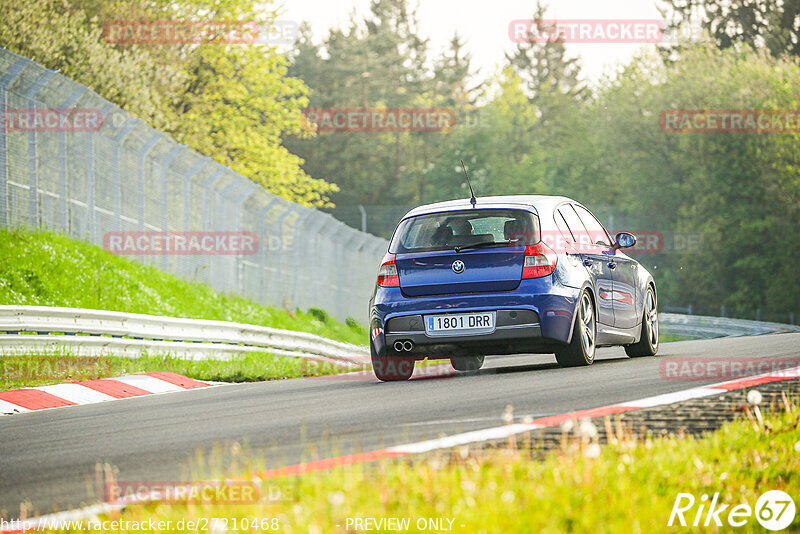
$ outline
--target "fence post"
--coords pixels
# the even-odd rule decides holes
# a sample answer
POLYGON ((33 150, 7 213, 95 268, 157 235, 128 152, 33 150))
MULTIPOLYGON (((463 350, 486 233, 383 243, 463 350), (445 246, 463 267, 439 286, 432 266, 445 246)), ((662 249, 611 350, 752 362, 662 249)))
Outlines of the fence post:
MULTIPOLYGON (((69 235, 69 225, 70 227, 68 196, 69 195, 67 169, 66 136, 66 132, 60 129, 58 137, 58 158, 59 180, 59 208, 61 219, 62 230, 69 235)), ((61 109, 68 109, 74 107, 83 95, 88 91, 88 87, 78 86, 61 105, 61 109)))
MULTIPOLYGON (((225 170, 233 175, 231 181, 219 192, 218 197, 223 201, 220 206, 216 209, 214 214, 215 224, 215 230, 220 231, 227 218, 231 201, 230 194, 236 187, 241 184, 240 175, 229 169, 225 170)), ((210 278, 214 280, 214 274, 218 269, 215 267, 224 262, 228 262, 229 258, 223 258, 219 255, 214 255, 212 260, 210 278)), ((231 274, 221 277, 222 283, 217 289, 218 291, 227 292, 233 287, 231 274)), ((235 280, 233 281, 238 288, 238 272, 235 280)), ((238 265, 238 261, 235 261, 235 265, 238 265)))
MULTIPOLYGON (((8 166, 8 146, 7 133, 5 128, 0 128, 0 226, 8 226, 11 222, 11 216, 9 203, 8 190, 9 167, 8 166)), ((29 59, 20 57, 0 79, 0 107, 5 115, 8 105, 7 92, 7 88, 21 73, 25 67, 32 62, 29 59)))
POLYGON ((138 153, 138 186, 139 204, 138 208, 139 230, 144 232, 145 226, 146 190, 146 182, 145 169, 146 159, 149 154, 164 135, 163 133, 159 132, 149 138, 147 142, 141 147, 138 153))
MULTIPOLYGON (((350 284, 346 284, 344 274, 347 263, 348 256, 352 256, 352 251, 350 248, 355 239, 362 237, 359 233, 351 231, 351 236, 343 241, 337 248, 338 261, 337 270, 337 278, 338 284, 336 290, 336 305, 338 309, 338 314, 340 318, 349 316, 350 314, 344 303, 344 298, 346 291, 346 287, 350 284)), ((352 277, 353 271, 348 269, 348 272, 352 277)))
MULTIPOLYGON (((28 156, 29 190, 28 214, 29 224, 36 229, 39 225, 39 219, 38 176, 37 147, 37 132, 35 127, 28 129, 28 156)), ((54 76, 55 71, 45 70, 35 81, 24 95, 27 100, 29 109, 35 111, 37 107, 35 98, 39 92, 50 80, 54 76)))
POLYGON ((296 308, 300 307, 296 299, 296 290, 300 275, 300 266, 304 258, 312 258, 316 257, 316 251, 304 249, 302 253, 298 244, 301 234, 301 229, 304 228, 307 221, 314 213, 313 209, 303 207, 301 213, 295 223, 292 240, 292 249, 290 254, 285 255, 292 260, 291 270, 292 276, 291 287, 284 286, 288 291, 282 300, 287 300, 296 308))
MULTIPOLYGON (((0 128, 0 226, 6 227, 11 219, 8 212, 8 163, 7 159, 8 151, 8 146, 6 128, 0 128)), ((5 117, 7 106, 7 92, 4 84, 0 82, 0 110, 5 117)), ((1 82, 5 79, 6 75, 1 82)))
POLYGON ((188 170, 184 176, 184 231, 189 231, 191 228, 191 185, 193 177, 212 159, 208 156, 204 156, 199 160, 188 170))
MULTIPOLYGON (((161 231, 165 233, 168 232, 168 171, 174 161, 184 149, 184 145, 176 144, 168 154, 160 161, 161 171, 162 199, 161 222, 161 231)), ((166 254, 162 254, 162 268, 167 271, 167 264, 168 258, 166 254)))
POLYGON ((259 268, 261 274, 259 277, 259 291, 258 302, 265 303, 264 294, 264 282, 267 277, 266 260, 269 245, 268 240, 268 226, 263 222, 266 216, 277 201, 277 197, 273 196, 270 200, 257 214, 258 220, 258 233, 260 241, 259 268))
MULTIPOLYGON (((290 295, 290 299, 297 308, 301 303, 299 285, 301 272, 308 271, 309 264, 320 268, 324 267, 318 262, 308 262, 308 257, 315 258, 321 257, 318 253, 318 246, 319 238, 324 236, 334 225, 330 225, 326 229, 325 224, 328 217, 332 219, 332 216, 318 212, 312 208, 306 208, 305 216, 300 220, 295 228, 295 236, 293 240, 294 278, 290 295), (315 246, 313 250, 301 249, 297 244, 301 235, 301 231, 308 242, 312 227, 314 230, 314 242, 315 246), (305 269, 300 267, 305 265, 305 269)), ((318 283, 320 276, 312 275, 312 279, 314 283, 318 283)), ((330 269, 330 266, 325 266, 326 269, 330 269)))
POLYGON ((161 169, 162 200, 161 227, 162 232, 168 232, 168 199, 169 195, 168 190, 168 173, 169 169, 177 157, 184 149, 183 145, 176 144, 168 154, 164 157, 160 163, 161 169))
POLYGON ((120 153, 122 145, 133 130, 141 121, 140 119, 129 120, 112 138, 112 178, 113 188, 114 216, 113 226, 114 230, 121 231, 122 190, 120 153))
MULTIPOLYGON (((289 259, 291 251, 286 251, 286 240, 284 236, 283 226, 286 218, 292 213, 297 210, 300 206, 292 203, 290 203, 286 210, 280 215, 275 225, 280 239, 283 252, 280 256, 277 263, 277 271, 276 278, 281 289, 285 288, 287 284, 283 283, 283 275, 284 271, 283 267, 284 259, 289 259)), ((283 306, 283 291, 279 291, 276 305, 283 306)), ((293 240, 291 245, 294 249, 296 245, 293 240)))
POLYGON ((95 177, 94 154, 94 133, 87 131, 85 135, 86 176, 87 182, 86 189, 87 193, 86 202, 86 216, 84 234, 88 238, 91 243, 96 243, 95 238, 95 177))
MULTIPOLYGON (((236 230, 242 232, 241 216, 245 203, 260 186, 254 182, 250 181, 248 185, 234 200, 233 205, 235 210, 234 214, 235 226, 236 230)), ((237 291, 239 295, 244 295, 243 277, 242 273, 244 266, 242 254, 236 254, 235 258, 236 262, 236 273, 237 291)))
POLYGON ((211 211, 211 201, 212 197, 210 192, 213 191, 226 169, 220 165, 217 169, 203 185, 203 214, 202 218, 203 222, 203 230, 211 230, 210 223, 212 218, 211 211))

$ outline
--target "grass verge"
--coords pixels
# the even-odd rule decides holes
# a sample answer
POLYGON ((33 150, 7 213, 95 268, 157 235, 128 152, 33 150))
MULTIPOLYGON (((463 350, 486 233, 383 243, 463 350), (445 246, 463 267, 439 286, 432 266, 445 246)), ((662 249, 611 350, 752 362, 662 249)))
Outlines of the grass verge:
POLYGON ((227 360, 186 360, 167 355, 156 355, 146 354, 136 359, 111 356, 89 357, 76 356, 66 351, 54 351, 48 354, 21 355, 11 354, 0 355, 0 391, 77 381, 116 377, 128 374, 161 371, 169 371, 200 380, 226 382, 250 382, 327 375, 351 371, 352 367, 291 357, 278 356, 264 352, 244 353, 227 360))
MULTIPOLYGON (((145 520, 164 521, 161 530, 175 532, 197 530, 269 532, 318 533, 355 531, 354 518, 378 521, 393 518, 410 521, 408 531, 420 531, 429 519, 453 532, 667 532, 688 530, 666 526, 678 493, 692 493, 698 503, 684 514, 689 524, 694 520, 701 496, 719 494, 719 502, 731 505, 720 517, 725 527, 702 527, 691 529, 712 532, 729 529, 726 518, 733 506, 746 503, 754 509, 759 496, 768 490, 781 490, 796 498, 800 493, 800 454, 798 406, 787 405, 765 415, 763 424, 754 419, 731 422, 703 438, 683 437, 653 438, 618 429, 610 443, 602 448, 588 438, 564 433, 561 448, 538 459, 510 445, 504 448, 472 451, 466 448, 409 459, 389 460, 262 482, 260 501, 254 504, 156 504, 131 506, 110 519, 130 522, 115 525, 120 532, 136 531, 145 520)), ((194 470, 216 472, 216 478, 259 467, 253 464, 231 469, 230 465, 242 465, 236 459, 220 469, 217 455, 211 455, 194 470)), ((753 515, 736 532, 764 531, 753 515)), ((799 514, 787 531, 798 531, 799 514)), ((234 444, 233 455, 241 454, 234 444)))
POLYGON ((290 311, 261 305, 240 296, 219 294, 203 283, 182 280, 151 266, 146 266, 128 258, 111 254, 99 247, 51 232, 20 229, 0 229, 0 303, 7 304, 74 307, 190 318, 232 321, 312 333, 331 339, 362 345, 368 342, 368 331, 351 318, 344 324, 332 319, 324 310, 290 311))

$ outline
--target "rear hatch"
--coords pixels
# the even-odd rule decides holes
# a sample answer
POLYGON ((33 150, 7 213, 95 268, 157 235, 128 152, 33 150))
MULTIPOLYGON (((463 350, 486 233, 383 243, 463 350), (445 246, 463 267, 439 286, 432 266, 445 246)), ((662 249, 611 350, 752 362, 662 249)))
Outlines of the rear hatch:
POLYGON ((537 223, 535 214, 521 209, 497 208, 485 208, 420 215, 402 221, 389 248, 396 254, 396 263, 402 293, 411 297, 434 295, 508 291, 516 289, 521 281, 526 245, 538 241, 537 223))
POLYGON ((397 255, 396 259, 401 289, 406 296, 420 296, 442 294, 507 291, 515 290, 520 283, 524 259, 524 246, 515 248, 468 250, 458 253, 452 250, 447 251, 397 255), (463 263, 463 270, 457 273, 452 266, 458 259, 463 263))

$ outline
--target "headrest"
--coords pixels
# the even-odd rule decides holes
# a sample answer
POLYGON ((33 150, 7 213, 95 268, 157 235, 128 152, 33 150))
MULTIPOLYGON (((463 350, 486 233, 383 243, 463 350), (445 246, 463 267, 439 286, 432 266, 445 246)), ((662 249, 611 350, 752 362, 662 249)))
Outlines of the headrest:
POLYGON ((505 222, 504 225, 504 236, 506 240, 510 241, 519 238, 520 236, 525 237, 526 235, 524 222, 519 219, 512 219, 505 222))

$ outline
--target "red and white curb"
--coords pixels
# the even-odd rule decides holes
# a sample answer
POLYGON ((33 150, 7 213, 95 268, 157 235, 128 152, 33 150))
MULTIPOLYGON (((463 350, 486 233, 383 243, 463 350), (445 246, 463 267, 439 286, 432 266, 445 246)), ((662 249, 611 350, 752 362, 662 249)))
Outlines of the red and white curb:
MULTIPOLYGON (((265 480, 335 469, 340 467, 417 454, 473 443, 504 439, 508 437, 538 429, 556 426, 568 421, 606 416, 641 409, 654 407, 697 398, 722 394, 726 392, 778 381, 797 379, 799 367, 784 370, 779 374, 768 373, 684 390, 621 403, 534 419, 529 422, 500 426, 376 450, 290 465, 278 468, 259 471, 233 480, 265 480)), ((0 532, 21 533, 32 530, 57 529, 57 525, 118 511, 132 504, 160 501, 161 493, 152 493, 148 495, 134 496, 111 503, 100 503, 79 509, 46 515, 16 523, 14 528, 0 528, 0 532)))
POLYGON ((166 393, 210 386, 211 384, 170 372, 151 372, 113 378, 92 380, 20 389, 0 392, 0 415, 10 415, 40 410, 96 403, 155 394, 166 393))

